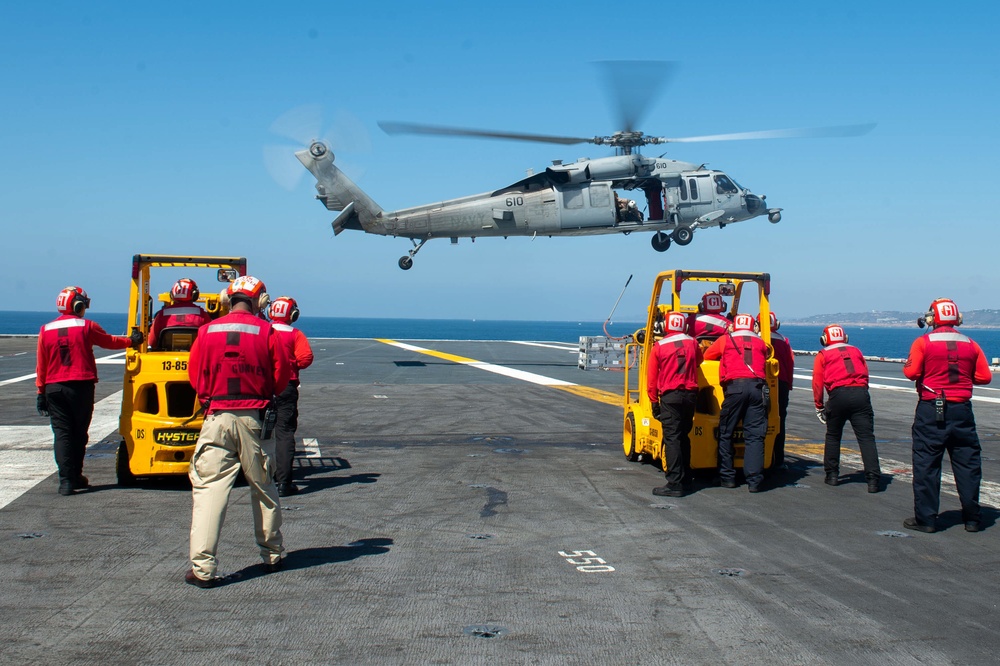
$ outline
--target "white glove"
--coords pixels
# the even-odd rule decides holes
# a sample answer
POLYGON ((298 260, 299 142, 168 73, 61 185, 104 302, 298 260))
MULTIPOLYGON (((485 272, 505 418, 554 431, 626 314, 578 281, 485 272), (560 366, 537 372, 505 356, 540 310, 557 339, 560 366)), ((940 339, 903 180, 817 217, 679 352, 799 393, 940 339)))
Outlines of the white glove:
POLYGON ((820 422, 826 425, 827 420, 824 408, 816 408, 816 415, 820 422))

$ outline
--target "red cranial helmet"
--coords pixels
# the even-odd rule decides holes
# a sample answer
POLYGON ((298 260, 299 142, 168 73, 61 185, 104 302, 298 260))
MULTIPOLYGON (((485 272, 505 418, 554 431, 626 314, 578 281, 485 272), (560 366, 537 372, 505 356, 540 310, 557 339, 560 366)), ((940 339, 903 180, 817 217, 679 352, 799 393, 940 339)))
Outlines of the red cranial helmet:
POLYGON ((227 292, 230 298, 230 302, 234 304, 241 300, 249 303, 254 308, 258 308, 259 301, 261 297, 266 291, 264 283, 256 278, 251 276, 240 276, 233 281, 228 287, 227 292))
POLYGON ((671 333, 685 333, 687 328, 687 317, 683 314, 679 312, 670 312, 667 316, 665 322, 665 331, 671 333))
MULTIPOLYGON (((771 332, 775 332, 779 328, 780 324, 774 312, 773 311, 769 313, 770 328, 771 332)), ((759 313, 756 318, 756 322, 759 330, 761 321, 759 313)))
POLYGON ((181 303, 189 303, 197 301, 200 295, 198 287, 194 280, 187 278, 182 278, 175 283, 171 290, 171 296, 174 302, 181 303))
POLYGON ((290 324, 295 322, 299 316, 299 309, 296 302, 293 298, 282 296, 271 302, 270 306, 269 315, 272 320, 290 324))
POLYGON ((848 336, 842 327, 838 325, 828 325, 824 330, 820 337, 820 341, 823 346, 840 343, 848 343, 848 336))
POLYGON ((925 316, 926 323, 932 327, 943 326, 957 326, 962 324, 962 317, 955 303, 951 299, 943 298, 939 298, 932 302, 925 316))
POLYGON ((726 305, 721 296, 716 292, 707 292, 702 297, 699 307, 699 312, 714 313, 721 313, 725 309, 726 305))
POLYGON ((756 328, 756 322, 753 316, 748 314, 737 314, 735 317, 731 326, 733 331, 754 331, 756 328))
POLYGON ((71 286, 63 289, 57 297, 57 311, 62 314, 67 315, 71 315, 82 316, 85 310, 90 307, 90 300, 85 291, 81 288, 77 286, 71 286))

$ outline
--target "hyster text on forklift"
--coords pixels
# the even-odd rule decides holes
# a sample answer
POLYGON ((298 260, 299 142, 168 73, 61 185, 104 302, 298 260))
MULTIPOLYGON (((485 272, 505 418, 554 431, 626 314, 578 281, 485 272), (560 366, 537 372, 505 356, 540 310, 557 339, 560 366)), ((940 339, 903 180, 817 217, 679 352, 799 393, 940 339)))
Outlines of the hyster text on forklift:
MULTIPOLYGON (((759 317, 761 337, 769 348, 765 379, 770 389, 769 417, 765 440, 765 470, 771 467, 774 440, 778 431, 777 386, 778 365, 771 352, 770 311, 769 307, 770 277, 767 273, 673 270, 658 274, 653 285, 645 327, 637 331, 625 343, 605 338, 581 338, 580 367, 586 369, 603 369, 624 368, 624 386, 623 449, 628 460, 655 463, 667 469, 660 422, 654 418, 647 390, 647 363, 655 342, 663 337, 663 319, 668 312, 696 313, 704 291, 716 291, 731 302, 725 315, 730 320, 740 312, 759 317), (753 286, 757 297, 753 297, 753 286)), ((723 390, 719 378, 719 361, 706 359, 699 365, 697 406, 690 437, 692 470, 709 470, 717 467, 718 430, 723 390)), ((741 425, 733 436, 735 467, 742 468, 744 449, 741 425)))
MULTIPOLYGON (((202 410, 194 390, 189 382, 187 368, 190 348, 197 334, 197 328, 163 328, 154 350, 149 345, 149 335, 154 315, 154 303, 151 293, 151 269, 156 269, 163 287, 198 271, 210 270, 217 281, 226 285, 239 276, 246 274, 246 259, 241 257, 203 257, 136 254, 133 258, 128 319, 129 326, 137 328, 143 333, 144 341, 140 348, 127 350, 119 431, 121 436, 116 463, 118 484, 125 486, 134 484, 137 477, 186 475, 203 420, 202 410)), ((214 319, 229 311, 219 293, 201 293, 195 302, 214 319)), ((171 303, 170 291, 157 295, 160 303, 171 303)))

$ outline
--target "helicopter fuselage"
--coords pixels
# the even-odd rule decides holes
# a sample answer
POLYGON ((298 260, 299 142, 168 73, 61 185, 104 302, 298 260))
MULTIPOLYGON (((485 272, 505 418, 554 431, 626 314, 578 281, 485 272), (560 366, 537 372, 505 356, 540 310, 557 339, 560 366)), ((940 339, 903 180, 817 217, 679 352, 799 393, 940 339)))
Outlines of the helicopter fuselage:
POLYGON ((411 239, 416 247, 398 261, 401 268, 410 269, 413 257, 427 240, 438 238, 463 238, 525 236, 576 236, 653 231, 652 247, 664 252, 672 242, 687 246, 696 229, 725 225, 767 214, 770 222, 780 221, 780 209, 766 209, 764 199, 739 186, 724 173, 679 161, 629 154, 593 159, 582 159, 567 165, 557 161, 541 172, 498 190, 394 211, 384 211, 334 164, 334 154, 321 142, 315 142, 295 155, 316 177, 317 198, 330 210, 340 212, 332 224, 336 235, 347 229, 411 239), (618 191, 642 191, 648 211, 643 215, 633 200, 619 196, 618 191))
POLYGON ((763 199, 738 186, 724 172, 700 168, 693 164, 638 155, 621 155, 566 164, 556 163, 545 171, 500 190, 388 212, 360 224, 365 232, 417 239, 540 235, 553 236, 573 236, 696 228, 722 226, 767 214, 763 199), (637 215, 622 214, 616 190, 640 190, 645 198, 647 213, 639 220, 637 215))

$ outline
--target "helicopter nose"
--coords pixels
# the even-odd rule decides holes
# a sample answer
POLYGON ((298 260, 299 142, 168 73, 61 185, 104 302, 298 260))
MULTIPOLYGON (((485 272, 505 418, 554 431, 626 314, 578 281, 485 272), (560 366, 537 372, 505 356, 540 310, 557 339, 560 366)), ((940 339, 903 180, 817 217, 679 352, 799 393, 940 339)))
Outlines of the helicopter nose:
POLYGON ((763 211, 764 205, 762 198, 754 194, 747 193, 745 197, 746 207, 749 214, 754 215, 761 213, 763 211))

